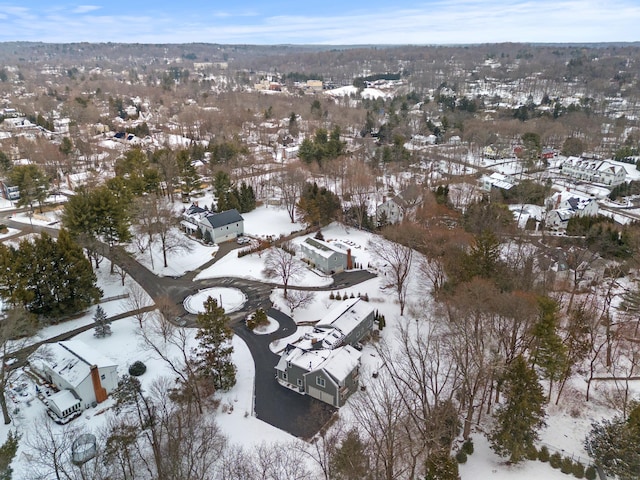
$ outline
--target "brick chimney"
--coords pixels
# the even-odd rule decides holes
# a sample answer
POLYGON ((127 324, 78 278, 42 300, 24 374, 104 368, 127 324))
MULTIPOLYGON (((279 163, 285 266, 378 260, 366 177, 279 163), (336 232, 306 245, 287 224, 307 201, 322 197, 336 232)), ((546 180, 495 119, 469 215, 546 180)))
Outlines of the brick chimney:
POLYGON ((351 252, 351 249, 347 249, 347 262, 346 269, 349 270, 353 269, 353 260, 351 252))
POLYGON ((92 365, 90 368, 91 377, 97 403, 101 403, 107 399, 107 393, 105 388, 101 384, 100 376, 98 367, 96 365, 92 365))

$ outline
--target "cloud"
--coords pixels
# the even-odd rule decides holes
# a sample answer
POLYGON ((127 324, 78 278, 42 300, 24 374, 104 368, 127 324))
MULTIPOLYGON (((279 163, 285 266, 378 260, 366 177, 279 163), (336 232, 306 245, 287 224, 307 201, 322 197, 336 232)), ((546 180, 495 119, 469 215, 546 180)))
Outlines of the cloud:
POLYGON ((73 8, 72 13, 78 14, 82 14, 91 12, 102 8, 101 6, 91 5, 79 5, 74 10, 73 8))
MULTIPOLYGON (((56 16, 32 9, 9 8, 0 4, 0 13, 8 16, 0 30, 0 40, 35 40, 60 42, 83 41, 107 41, 153 43, 209 42, 213 43, 298 44, 451 44, 505 42, 589 42, 638 41, 637 26, 640 21, 640 4, 635 0, 612 0, 606 4, 592 0, 518 0, 508 3, 498 0, 435 0, 423 4, 400 0, 395 6, 378 8, 362 6, 357 9, 334 9, 324 13, 298 14, 292 9, 280 12, 275 9, 271 16, 262 17, 251 11, 237 12, 220 10, 208 13, 185 8, 172 12, 159 10, 137 14, 131 10, 128 15, 86 15, 80 22, 78 17, 66 17, 58 12, 56 16)), ((101 8, 93 5, 80 5, 74 9, 74 13, 88 13, 101 8)))

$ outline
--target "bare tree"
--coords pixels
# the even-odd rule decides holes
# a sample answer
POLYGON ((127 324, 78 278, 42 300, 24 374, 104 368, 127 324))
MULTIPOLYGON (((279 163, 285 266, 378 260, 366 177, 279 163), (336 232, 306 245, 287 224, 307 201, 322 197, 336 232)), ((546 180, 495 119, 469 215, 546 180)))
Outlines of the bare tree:
POLYGON ((296 207, 308 175, 304 170, 299 162, 285 165, 284 169, 277 179, 281 194, 282 201, 289 215, 291 222, 295 222, 296 207))
MULTIPOLYGON (((67 424, 63 426, 57 425, 44 413, 41 419, 34 424, 34 428, 28 433, 25 443, 28 449, 29 464, 28 469, 28 478, 35 480, 47 480, 51 478, 58 480, 84 480, 89 478, 97 480, 109 479, 108 468, 96 458, 90 460, 83 464, 77 465, 72 462, 72 450, 73 442, 82 434, 88 433, 75 424, 67 424)), ((101 454, 101 450, 98 446, 96 453, 97 458, 101 454)))
POLYGON ((36 332, 36 319, 31 314, 21 307, 15 307, 2 314, 0 321, 0 349, 1 355, 0 362, 0 405, 2 412, 5 425, 11 423, 11 418, 7 404, 7 400, 6 395, 8 388, 18 371, 11 364, 12 356, 27 345, 28 337, 36 332))
POLYGON ((353 407, 352 411, 359 431, 363 433, 372 450, 372 466, 375 472, 374 478, 392 480, 410 478, 409 473, 416 470, 417 466, 410 455, 411 431, 408 427, 406 406, 401 394, 394 388, 388 388, 390 380, 387 373, 383 370, 377 378, 363 384, 367 390, 351 397, 353 407))
POLYGON ((182 388, 185 398, 192 398, 202 414, 205 396, 213 391, 207 388, 207 383, 200 381, 200 377, 196 371, 196 366, 192 358, 192 351, 190 334, 188 330, 175 325, 163 315, 158 313, 143 323, 138 333, 141 339, 143 348, 152 352, 167 365, 177 377, 177 381, 182 388))
POLYGON ((409 418, 413 423, 413 428, 419 437, 414 448, 419 445, 423 448, 416 451, 417 456, 427 455, 432 451, 451 448, 451 444, 458 433, 456 427, 457 412, 452 403, 460 386, 456 366, 446 355, 446 343, 436 326, 436 322, 429 322, 425 328, 422 323, 406 320, 400 324, 394 344, 398 348, 391 348, 389 342, 384 341, 377 345, 376 349, 382 360, 392 386, 397 390, 409 418), (447 408, 450 412, 449 419, 443 418, 447 408))
POLYGON ((267 252, 265 260, 264 274, 269 278, 278 278, 282 283, 284 291, 283 293, 285 300, 289 297, 287 288, 290 281, 295 280, 302 276, 306 268, 302 262, 295 258, 295 247, 292 242, 283 242, 280 247, 272 247, 267 252))
POLYGON ((408 281, 413 259, 413 249, 406 245, 378 237, 372 237, 369 243, 369 248, 377 257, 384 264, 382 268, 385 270, 385 278, 386 282, 385 287, 395 291, 397 300, 400 306, 400 315, 403 315, 406 304, 408 289, 408 281))
POLYGON ((294 311, 299 308, 305 308, 310 305, 313 301, 315 297, 315 293, 313 291, 303 290, 299 290, 295 289, 290 291, 285 301, 290 310, 290 314, 293 315, 294 311))
POLYGON ((132 314, 139 324, 141 329, 145 320, 150 313, 147 307, 153 306, 153 301, 146 291, 136 283, 132 283, 127 291, 127 297, 124 303, 129 312, 133 312, 132 314))
POLYGON ((153 245, 156 240, 159 240, 163 255, 163 264, 165 268, 168 266, 167 257, 168 253, 174 251, 190 251, 190 246, 187 237, 181 234, 178 229, 179 219, 173 209, 172 203, 165 198, 158 195, 149 195, 138 198, 136 205, 137 228, 139 233, 147 238, 147 243, 146 247, 149 251, 151 263, 153 269, 153 245))

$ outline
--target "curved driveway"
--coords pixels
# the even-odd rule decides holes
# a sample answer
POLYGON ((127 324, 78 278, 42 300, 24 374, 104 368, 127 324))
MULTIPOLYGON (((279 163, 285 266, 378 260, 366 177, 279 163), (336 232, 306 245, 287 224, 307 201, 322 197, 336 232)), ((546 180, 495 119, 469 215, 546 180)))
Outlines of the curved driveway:
MULTIPOLYGON (((177 278, 157 276, 119 247, 110 248, 104 244, 100 253, 125 270, 156 302, 162 298, 168 298, 182 310, 188 326, 195 326, 195 316, 184 312, 183 302, 185 298, 201 289, 215 287, 237 288, 245 294, 247 300, 242 309, 229 315, 234 332, 245 341, 252 355, 255 364, 254 409, 258 418, 297 437, 310 438, 327 422, 336 409, 307 395, 302 395, 279 385, 275 378, 275 367, 280 357, 269 350, 269 344, 275 340, 289 336, 297 329, 295 322, 288 316, 272 307, 270 296, 272 289, 281 285, 238 278, 214 278, 194 281, 196 274, 206 268, 227 252, 235 248, 235 244, 229 243, 222 245, 215 258, 194 271, 177 278), (280 324, 276 332, 265 335, 256 335, 245 327, 243 319, 261 307, 280 324)), ((364 271, 337 273, 333 285, 326 287, 288 287, 294 289, 325 291, 348 288, 375 277, 371 272, 364 271)), ((35 225, 31 227, 8 219, 2 220, 11 227, 23 230, 44 231, 57 237, 57 229, 35 225)))

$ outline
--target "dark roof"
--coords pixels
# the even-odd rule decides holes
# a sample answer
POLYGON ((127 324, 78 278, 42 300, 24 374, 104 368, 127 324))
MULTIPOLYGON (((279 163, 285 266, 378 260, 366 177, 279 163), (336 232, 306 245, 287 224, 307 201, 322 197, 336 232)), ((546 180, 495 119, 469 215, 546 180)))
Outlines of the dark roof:
POLYGON ((118 132, 114 135, 114 139, 115 138, 121 139, 125 137, 125 132, 118 132))
POLYGON ((201 213, 206 211, 205 209, 194 204, 193 204, 186 210, 186 214, 190 215, 198 213, 201 213))
POLYGON ((574 210, 578 209, 579 199, 575 197, 572 197, 567 200, 567 201, 574 210))
POLYGON ((220 213, 208 215, 205 219, 211 224, 213 228, 218 228, 227 225, 243 221, 243 218, 240 214, 237 209, 232 209, 220 213))

